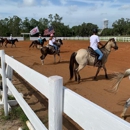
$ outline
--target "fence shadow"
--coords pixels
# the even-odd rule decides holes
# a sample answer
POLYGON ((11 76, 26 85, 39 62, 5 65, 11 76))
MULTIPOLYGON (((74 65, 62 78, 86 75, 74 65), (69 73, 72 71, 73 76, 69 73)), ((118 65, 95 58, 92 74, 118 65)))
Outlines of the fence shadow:
MULTIPOLYGON (((48 99, 37 90, 26 81, 18 74, 15 71, 13 74, 20 82, 21 83, 17 83, 13 85, 18 85, 22 84, 27 88, 28 92, 24 93, 24 98, 27 102, 27 100, 31 100, 29 99, 33 97, 31 96, 35 96, 37 99, 37 101, 30 102, 30 101, 28 103, 29 106, 33 109, 32 107, 35 105, 36 106, 39 102, 42 106, 42 108, 36 107, 38 108, 34 110, 34 112, 39 113, 41 114, 39 115, 37 115, 43 122, 43 125, 44 123, 47 128, 48 126, 48 103, 48 99), (44 121, 46 120, 47 120, 45 123, 44 121), (45 114, 42 114, 43 113, 45 114)), ((68 115, 63 114, 63 127, 64 127, 69 130, 82 130, 82 128, 67 116, 68 115)))

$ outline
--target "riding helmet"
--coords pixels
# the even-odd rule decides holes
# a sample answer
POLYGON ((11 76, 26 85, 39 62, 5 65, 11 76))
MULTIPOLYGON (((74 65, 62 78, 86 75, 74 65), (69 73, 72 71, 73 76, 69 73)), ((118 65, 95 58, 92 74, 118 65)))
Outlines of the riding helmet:
POLYGON ((50 34, 51 37, 55 36, 52 34, 54 33, 50 34))
POLYGON ((97 33, 98 31, 95 27, 93 30, 93 33, 97 33))

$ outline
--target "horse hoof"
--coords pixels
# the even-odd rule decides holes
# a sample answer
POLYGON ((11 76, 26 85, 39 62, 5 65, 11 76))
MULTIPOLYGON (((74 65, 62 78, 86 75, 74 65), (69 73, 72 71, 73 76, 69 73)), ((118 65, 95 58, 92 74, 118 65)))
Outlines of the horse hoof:
POLYGON ((93 80, 97 81, 97 78, 95 77, 94 76, 93 80))
POLYGON ((109 79, 107 75, 104 76, 106 77, 104 78, 109 79))

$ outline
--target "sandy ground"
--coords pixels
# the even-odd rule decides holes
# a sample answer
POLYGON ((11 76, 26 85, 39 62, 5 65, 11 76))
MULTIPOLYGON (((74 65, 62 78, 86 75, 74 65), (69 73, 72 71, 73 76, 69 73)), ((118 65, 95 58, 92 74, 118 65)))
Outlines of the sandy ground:
MULTIPOLYGON (((120 87, 117 93, 115 94, 105 91, 105 89, 110 89, 115 81, 115 79, 113 79, 114 73, 119 72, 123 72, 130 67, 130 43, 123 43, 117 42, 117 44, 119 48, 117 51, 113 50, 111 52, 108 58, 108 60, 106 64, 107 71, 109 78, 107 81, 104 76, 104 71, 102 68, 98 76, 96 82, 93 78, 96 72, 97 68, 92 66, 87 66, 80 72, 81 78, 82 80, 80 84, 76 83, 73 78, 73 82, 69 83, 68 82, 65 86, 93 102, 98 105, 118 116, 120 116, 121 113, 123 109, 125 101, 130 97, 130 88, 129 86, 130 82, 128 78, 128 77, 123 79, 120 85, 120 87)), ((86 48, 89 46, 89 42, 84 40, 85 41, 73 41, 63 40, 63 46, 61 46, 61 62, 59 63, 53 64, 54 59, 52 55, 48 55, 45 59, 44 65, 41 65, 40 57, 41 55, 40 51, 38 49, 34 48, 29 49, 29 45, 31 44, 31 41, 22 41, 16 42, 16 49, 15 47, 11 48, 9 44, 7 48, 1 46, 1 49, 4 49, 6 54, 12 56, 17 60, 31 68, 48 77, 54 75, 58 75, 63 77, 63 82, 66 83, 69 79, 69 61, 71 53, 81 48, 86 48)), ((39 117, 45 124, 47 127, 47 99, 38 92, 31 87, 25 82, 21 79, 17 80, 18 76, 15 74, 13 81, 19 91, 23 93, 25 99, 30 105, 39 117)), ((64 116, 63 121, 63 129, 68 130, 77 130, 82 129, 77 125, 75 125, 72 120, 67 121, 68 117, 64 116)), ((127 112, 128 118, 127 116, 126 121, 130 122, 130 109, 129 108, 127 112)), ((58 62, 58 58, 57 56, 57 60, 58 62)), ((35 77, 34 75, 34 79, 35 81, 35 77)), ((101 42, 104 43, 105 45, 105 42, 101 42)))

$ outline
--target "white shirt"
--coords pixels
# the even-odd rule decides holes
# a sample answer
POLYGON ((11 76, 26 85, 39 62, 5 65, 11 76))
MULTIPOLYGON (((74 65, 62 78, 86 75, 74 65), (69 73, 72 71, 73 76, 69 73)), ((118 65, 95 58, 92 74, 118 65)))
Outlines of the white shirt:
POLYGON ((52 38, 53 44, 56 40, 56 39, 54 36, 53 39, 52 38))
POLYGON ((54 44, 53 43, 55 42, 55 38, 51 39, 53 40, 49 40, 49 45, 53 46, 54 44))
POLYGON ((98 48, 98 42, 100 42, 99 37, 96 35, 92 35, 90 38, 90 47, 94 49, 93 50, 99 49, 98 48))
POLYGON ((49 41, 49 45, 53 46, 53 41, 52 40, 54 39, 50 40, 49 41))
POLYGON ((11 41, 13 39, 11 35, 10 38, 11 41))

